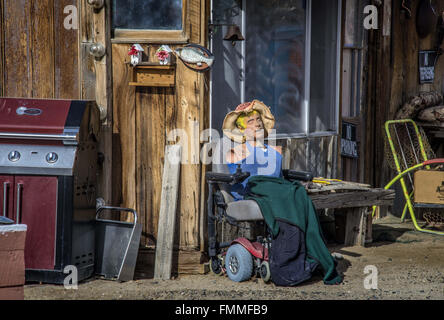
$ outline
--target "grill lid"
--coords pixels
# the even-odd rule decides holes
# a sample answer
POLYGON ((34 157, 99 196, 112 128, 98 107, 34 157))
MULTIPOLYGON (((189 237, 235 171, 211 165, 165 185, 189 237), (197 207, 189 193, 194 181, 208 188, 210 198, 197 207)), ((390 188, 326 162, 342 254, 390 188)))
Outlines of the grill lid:
POLYGON ((77 144, 79 141, 79 134, 85 134, 92 133, 96 135, 99 127, 98 112, 97 107, 93 101, 73 100, 41 99, 11 98, 0 98, 0 139, 14 139, 55 140, 61 140, 66 144, 77 144))
POLYGON ((0 132, 21 133, 61 134, 63 133, 71 104, 70 100, 54 100, 32 99, 0 98, 0 132))

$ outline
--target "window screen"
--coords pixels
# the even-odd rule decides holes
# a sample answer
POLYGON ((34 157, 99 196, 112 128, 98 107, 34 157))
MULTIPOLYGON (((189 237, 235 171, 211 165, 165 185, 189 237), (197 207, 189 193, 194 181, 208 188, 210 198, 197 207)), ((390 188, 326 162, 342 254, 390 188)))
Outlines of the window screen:
POLYGON ((182 0, 113 0, 112 14, 113 26, 114 29, 135 29, 174 30, 182 30, 182 0))

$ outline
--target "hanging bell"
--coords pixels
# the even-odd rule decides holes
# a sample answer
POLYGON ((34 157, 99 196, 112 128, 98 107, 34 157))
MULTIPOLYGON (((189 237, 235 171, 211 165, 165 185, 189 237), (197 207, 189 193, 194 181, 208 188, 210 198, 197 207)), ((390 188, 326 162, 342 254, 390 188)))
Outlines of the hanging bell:
POLYGON ((235 25, 229 25, 228 28, 227 32, 223 40, 227 41, 231 41, 233 44, 234 45, 236 41, 243 41, 245 40, 240 30, 239 26, 235 25))

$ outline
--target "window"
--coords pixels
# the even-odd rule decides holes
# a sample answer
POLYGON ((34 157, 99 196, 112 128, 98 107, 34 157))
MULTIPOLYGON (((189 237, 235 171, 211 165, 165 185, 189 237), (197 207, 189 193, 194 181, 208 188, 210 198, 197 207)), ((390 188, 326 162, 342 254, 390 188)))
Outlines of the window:
POLYGON ((337 134, 339 98, 339 67, 340 16, 341 0, 225 0, 213 1, 213 12, 212 21, 216 24, 235 24, 241 27, 245 41, 236 43, 234 47, 231 42, 223 41, 223 37, 227 29, 223 26, 214 30, 212 37, 212 49, 216 59, 212 71, 212 103, 211 127, 220 131, 225 114, 242 102, 258 99, 270 106, 276 119, 276 129, 278 137, 337 134))
POLYGON ((112 11, 112 26, 114 34, 114 38, 140 39, 151 38, 155 37, 169 39, 176 38, 184 36, 183 29, 185 0, 113 0, 112 11))

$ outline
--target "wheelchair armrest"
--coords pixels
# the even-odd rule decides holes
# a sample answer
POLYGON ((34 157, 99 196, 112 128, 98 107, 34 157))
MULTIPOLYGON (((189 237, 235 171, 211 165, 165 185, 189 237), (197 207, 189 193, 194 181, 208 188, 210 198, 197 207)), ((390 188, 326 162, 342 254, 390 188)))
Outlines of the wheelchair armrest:
POLYGON ((282 171, 283 175, 285 179, 290 180, 309 181, 310 181, 313 179, 313 175, 311 172, 299 171, 287 169, 283 170, 282 171))
POLYGON ((207 172, 205 176, 206 176, 206 180, 207 182, 220 183, 230 184, 231 185, 243 182, 244 180, 250 176, 250 172, 243 172, 240 170, 240 166, 239 166, 234 174, 230 174, 211 172, 207 172))

